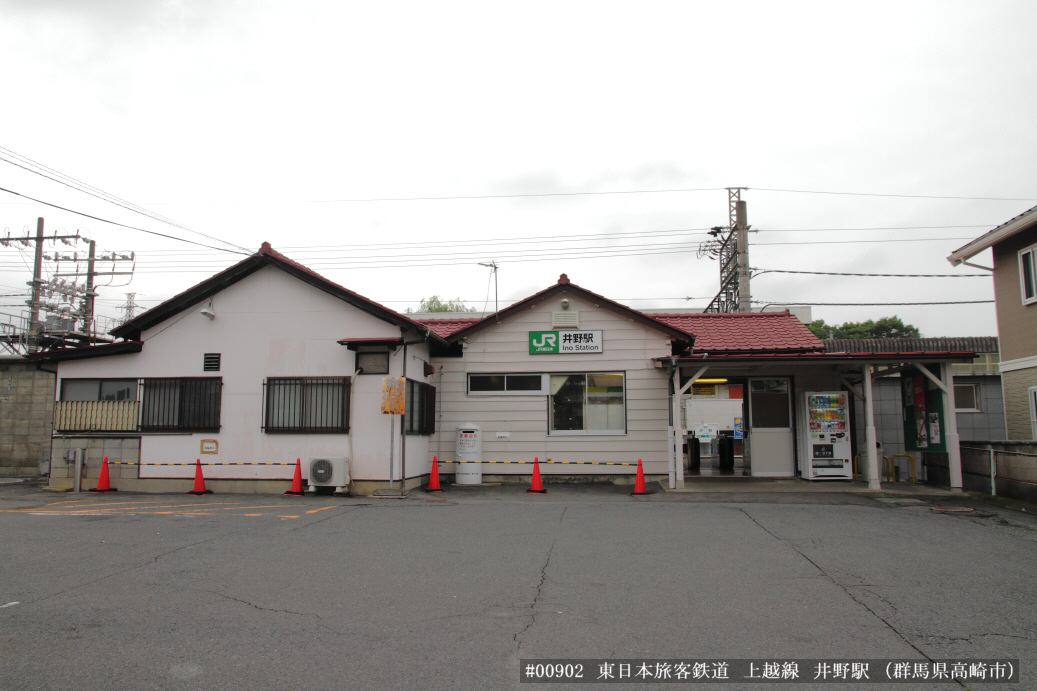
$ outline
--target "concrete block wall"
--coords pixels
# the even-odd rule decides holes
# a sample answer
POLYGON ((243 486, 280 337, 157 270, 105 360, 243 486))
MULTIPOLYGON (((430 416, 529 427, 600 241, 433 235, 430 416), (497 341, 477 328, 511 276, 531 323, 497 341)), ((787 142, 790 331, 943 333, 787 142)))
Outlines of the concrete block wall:
POLYGON ((54 401, 55 375, 38 369, 34 363, 30 363, 21 358, 0 358, 0 476, 27 475, 39 475, 40 463, 49 457, 54 401))
POLYGON ((75 448, 86 448, 86 457, 84 479, 95 480, 99 478, 104 456, 109 458, 109 475, 113 487, 120 488, 120 480, 136 480, 138 473, 138 465, 119 465, 112 462, 137 463, 140 459, 140 437, 109 438, 93 437, 54 437, 52 445, 52 460, 49 486, 54 487, 69 487, 73 485, 74 471, 74 463, 67 461, 68 451, 75 448))

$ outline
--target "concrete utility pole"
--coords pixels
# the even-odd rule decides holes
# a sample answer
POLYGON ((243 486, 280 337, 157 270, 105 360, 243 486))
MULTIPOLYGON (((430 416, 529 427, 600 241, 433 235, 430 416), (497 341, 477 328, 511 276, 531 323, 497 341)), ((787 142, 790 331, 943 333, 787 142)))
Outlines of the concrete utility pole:
POLYGON ((42 279, 42 267, 44 236, 44 217, 38 217, 37 226, 34 267, 31 291, 29 337, 27 345, 29 352, 34 352, 42 332, 42 327, 40 321, 40 302, 42 279))
POLYGON ((746 202, 739 200, 736 204, 736 223, 734 232, 736 236, 738 301, 737 312, 751 312, 750 279, 750 272, 748 256, 748 231, 746 202))
POLYGON ((95 298, 94 287, 95 256, 96 244, 94 240, 89 240, 88 267, 86 281, 86 295, 84 303, 84 314, 83 319, 84 331, 94 328, 94 302, 95 298))

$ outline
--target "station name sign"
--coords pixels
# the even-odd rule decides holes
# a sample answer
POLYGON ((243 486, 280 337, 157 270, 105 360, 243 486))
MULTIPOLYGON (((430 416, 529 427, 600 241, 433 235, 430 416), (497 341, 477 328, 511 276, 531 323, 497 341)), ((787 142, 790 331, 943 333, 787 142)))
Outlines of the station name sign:
POLYGON ((602 331, 566 331, 529 331, 529 354, 566 354, 589 353, 603 353, 602 331))

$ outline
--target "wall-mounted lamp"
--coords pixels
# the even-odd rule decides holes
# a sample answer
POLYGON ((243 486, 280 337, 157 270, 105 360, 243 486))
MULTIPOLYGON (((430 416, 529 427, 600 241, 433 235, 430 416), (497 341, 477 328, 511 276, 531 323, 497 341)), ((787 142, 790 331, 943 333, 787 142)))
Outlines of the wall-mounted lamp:
POLYGON ((213 320, 216 316, 214 311, 212 308, 212 302, 211 298, 209 302, 205 307, 200 310, 200 314, 206 317, 210 320, 213 320))
POLYGON ((563 310, 568 309, 570 304, 569 300, 567 299, 562 299, 561 302, 561 306, 563 310))

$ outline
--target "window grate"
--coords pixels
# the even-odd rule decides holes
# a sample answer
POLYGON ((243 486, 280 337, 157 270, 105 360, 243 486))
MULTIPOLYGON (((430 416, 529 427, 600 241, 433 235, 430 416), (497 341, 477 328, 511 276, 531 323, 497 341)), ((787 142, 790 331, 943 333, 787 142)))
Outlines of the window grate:
POLYGON ((140 431, 220 431, 222 379, 217 377, 203 378, 177 378, 141 379, 140 431))
POLYGON ((203 359, 203 371, 220 371, 221 367, 221 353, 205 353, 203 359))
POLYGON ((350 381, 348 377, 334 377, 318 378, 300 377, 296 378, 268 378, 264 385, 265 391, 264 399, 265 409, 263 429, 268 433, 347 433, 349 429, 349 395, 350 381))

